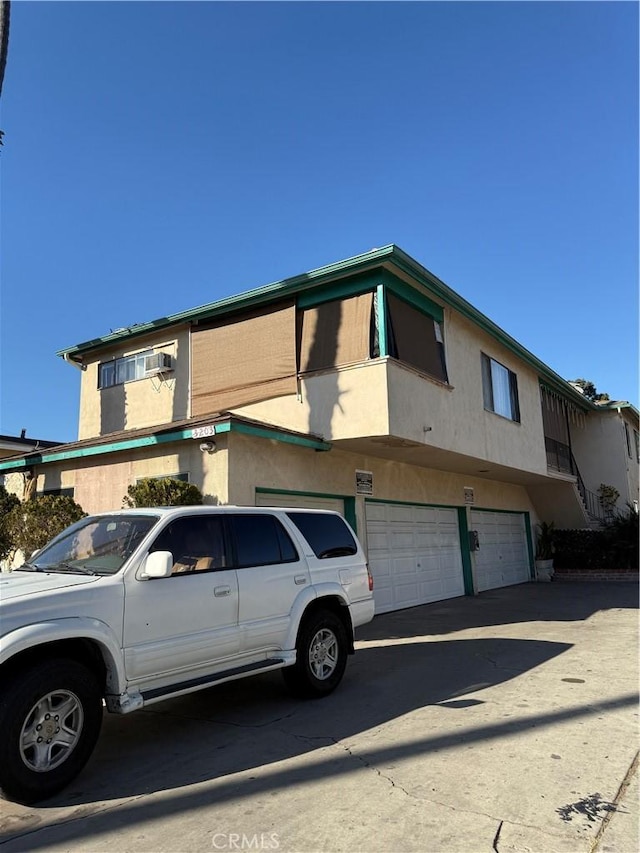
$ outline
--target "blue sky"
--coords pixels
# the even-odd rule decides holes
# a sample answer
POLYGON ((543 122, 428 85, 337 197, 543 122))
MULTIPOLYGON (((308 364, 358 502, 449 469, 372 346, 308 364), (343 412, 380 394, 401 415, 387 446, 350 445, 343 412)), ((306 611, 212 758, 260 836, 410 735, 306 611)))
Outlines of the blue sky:
POLYGON ((632 2, 254 3, 76 3, 14 3, 0 124, 6 135, 2 154, 2 243, 0 432, 66 441, 76 438, 80 374, 54 352, 121 327, 204 304, 393 242, 399 245, 565 378, 586 377, 613 397, 638 404, 638 5, 632 2))

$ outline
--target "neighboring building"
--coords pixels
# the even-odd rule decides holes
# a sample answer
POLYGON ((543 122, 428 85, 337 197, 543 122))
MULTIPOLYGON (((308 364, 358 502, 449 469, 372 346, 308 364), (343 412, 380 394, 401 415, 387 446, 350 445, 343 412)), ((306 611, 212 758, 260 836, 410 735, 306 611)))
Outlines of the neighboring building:
MULTIPOLYGON (((68 489, 87 512, 119 508, 128 486, 145 476, 177 476, 196 484, 211 503, 299 505, 335 508, 344 513, 363 540, 374 576, 378 612, 526 581, 533 576, 535 523, 543 519, 564 527, 586 527, 600 511, 590 498, 602 481, 614 485, 614 472, 608 470, 609 442, 621 438, 600 428, 610 413, 586 400, 577 390, 399 248, 391 245, 287 280, 152 322, 134 325, 58 353, 82 369, 79 440, 48 452, 32 453, 0 465, 0 472, 33 470, 40 490, 68 489)), ((621 417, 638 433, 638 411, 628 406, 621 417)))
MULTIPOLYGON (((3 459, 32 451, 37 451, 57 446, 61 442, 26 437, 26 429, 22 429, 20 436, 0 435, 0 459, 3 459)), ((0 471, 0 485, 4 485, 7 490, 22 499, 24 495, 25 483, 25 474, 16 472, 4 474, 0 471)))

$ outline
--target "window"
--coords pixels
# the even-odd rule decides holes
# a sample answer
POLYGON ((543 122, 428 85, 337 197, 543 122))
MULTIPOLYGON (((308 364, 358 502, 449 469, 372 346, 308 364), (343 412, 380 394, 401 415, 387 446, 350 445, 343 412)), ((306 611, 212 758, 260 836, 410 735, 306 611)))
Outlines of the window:
POLYGON ((625 432, 627 451, 628 457, 632 459, 632 451, 631 436, 629 427, 625 422, 625 432))
POLYGON ((516 422, 520 422, 520 415, 516 374, 509 370, 501 364, 483 353, 481 357, 484 407, 487 410, 516 422))
POLYGON ((445 383, 448 381, 441 324, 434 318, 420 311, 388 292, 387 296, 388 318, 388 345, 389 355, 414 367, 445 383))
POLYGON ((357 553, 357 545, 349 529, 343 519, 338 515, 304 512, 289 512, 288 516, 298 528, 313 550, 315 555, 320 559, 342 556, 349 556, 357 553))
POLYGON ((227 558, 227 552, 223 516, 207 515, 180 518, 171 523, 160 533, 150 549, 150 553, 157 551, 170 551, 174 561, 172 575, 228 568, 230 562, 227 558))
POLYGON ((100 389, 143 378, 145 377, 145 358, 153 354, 153 350, 147 350, 133 355, 115 359, 99 364, 98 385, 100 389))
POLYGON ((235 538, 237 568, 243 568, 280 563, 297 561, 299 556, 293 543, 279 521, 271 515, 253 514, 239 514, 231 517, 231 523, 235 538))
POLYGON ((636 461, 640 462, 640 435, 638 431, 634 430, 635 451, 636 457, 636 461))

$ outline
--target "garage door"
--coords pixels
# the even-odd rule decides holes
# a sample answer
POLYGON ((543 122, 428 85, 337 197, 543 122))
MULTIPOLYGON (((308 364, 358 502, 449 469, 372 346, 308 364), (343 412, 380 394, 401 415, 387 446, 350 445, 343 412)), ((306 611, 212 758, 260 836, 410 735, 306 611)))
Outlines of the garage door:
POLYGON ((311 495, 307 495, 283 493, 274 493, 256 492, 255 499, 256 506, 285 507, 292 507, 308 509, 319 509, 330 510, 338 512, 344 516, 345 512, 344 500, 339 498, 316 497, 311 495))
POLYGON ((390 611, 463 595, 464 586, 457 510, 413 505, 401 505, 372 502, 366 502, 368 561, 374 580, 374 593, 377 613, 390 611))
POLYGON ((474 553, 477 588, 479 592, 495 588, 527 582, 530 578, 529 556, 524 515, 520 513, 509 513, 472 510, 470 514, 471 528, 478 531, 480 549, 474 553))

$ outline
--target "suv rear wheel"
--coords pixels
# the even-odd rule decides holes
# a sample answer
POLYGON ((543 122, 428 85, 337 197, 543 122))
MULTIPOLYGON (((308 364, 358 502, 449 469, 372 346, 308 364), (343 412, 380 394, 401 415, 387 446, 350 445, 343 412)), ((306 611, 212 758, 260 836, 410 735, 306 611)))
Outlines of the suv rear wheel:
POLYGON ((4 687, 0 710, 0 787, 5 795, 26 805, 53 796, 78 774, 92 753, 100 730, 102 718, 102 700, 97 681, 91 671, 76 661, 60 659, 42 662, 20 673, 4 687))
POLYGON ((301 626, 296 647, 297 657, 296 664, 283 670, 283 676, 286 684, 293 694, 302 698, 318 698, 329 694, 339 685, 345 670, 348 651, 347 634, 342 621, 331 611, 319 611, 304 619, 301 626))

